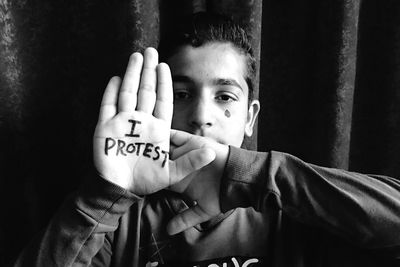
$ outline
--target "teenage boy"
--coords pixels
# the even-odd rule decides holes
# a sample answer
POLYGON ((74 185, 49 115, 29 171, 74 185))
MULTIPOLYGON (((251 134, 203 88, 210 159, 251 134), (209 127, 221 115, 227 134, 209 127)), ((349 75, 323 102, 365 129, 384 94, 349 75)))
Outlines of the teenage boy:
POLYGON ((94 163, 98 175, 91 175, 77 192, 68 199, 40 238, 23 252, 17 262, 17 266, 255 266, 384 266, 400 264, 400 182, 394 179, 380 176, 370 176, 308 164, 290 155, 277 152, 262 153, 240 149, 244 138, 251 135, 259 107, 258 101, 252 98, 254 60, 245 31, 231 22, 200 15, 193 21, 192 29, 174 40, 164 63, 158 63, 157 50, 150 48, 146 49, 143 56, 137 52, 131 56, 124 78, 112 77, 105 91, 94 136, 94 163))

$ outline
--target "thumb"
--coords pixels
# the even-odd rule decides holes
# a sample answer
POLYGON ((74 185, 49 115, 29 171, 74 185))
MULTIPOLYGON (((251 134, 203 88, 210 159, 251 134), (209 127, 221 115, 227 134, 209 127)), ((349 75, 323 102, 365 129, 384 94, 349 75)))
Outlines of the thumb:
POLYGON ((170 186, 180 181, 187 176, 193 172, 207 165, 213 161, 216 157, 216 153, 212 149, 208 148, 202 148, 200 149, 196 149, 189 152, 172 161, 171 159, 169 162, 169 166, 170 186))
POLYGON ((185 210, 171 219, 167 225, 167 231, 169 235, 174 235, 206 221, 210 220, 212 216, 208 215, 207 213, 203 211, 201 207, 197 205, 185 210))

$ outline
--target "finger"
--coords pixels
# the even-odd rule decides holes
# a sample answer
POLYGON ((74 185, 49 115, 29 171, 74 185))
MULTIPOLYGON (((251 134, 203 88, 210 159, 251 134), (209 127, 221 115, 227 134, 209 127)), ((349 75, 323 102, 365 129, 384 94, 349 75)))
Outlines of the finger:
POLYGON ((202 144, 195 139, 199 138, 199 137, 188 133, 186 132, 175 130, 171 130, 170 143, 170 155, 171 159, 173 159, 177 158, 191 150, 197 149, 205 146, 205 143, 202 144))
POLYGON ((139 53, 136 52, 131 55, 123 80, 119 94, 118 103, 118 111, 129 112, 135 111, 136 107, 137 99, 137 91, 139 86, 140 80, 140 76, 142 68, 143 62, 143 56, 139 53))
POLYGON ((169 161, 169 173, 170 177, 169 186, 177 183, 190 174, 195 171, 202 168, 210 163, 215 159, 216 155, 212 149, 208 148, 204 148, 200 149, 192 150, 173 161, 169 161))
POLYGON ((138 96, 137 110, 152 114, 153 112, 156 99, 156 85, 157 79, 156 72, 156 68, 158 64, 158 52, 153 48, 147 48, 144 53, 144 63, 139 87, 138 96))
POLYGON ((169 122, 171 122, 172 118, 173 110, 173 94, 172 79, 170 69, 168 65, 164 63, 160 63, 157 67, 157 88, 156 101, 153 115, 157 118, 159 118, 169 122))
POLYGON ((119 88, 121 83, 121 79, 116 76, 111 78, 104 92, 101 104, 99 115, 99 121, 104 121, 108 120, 112 118, 116 115, 117 111, 118 91, 119 88))
POLYGON ((178 147, 183 145, 192 139, 194 135, 191 134, 183 131, 172 129, 170 131, 170 142, 174 144, 174 145, 178 147))
POLYGON ((190 228, 199 224, 207 221, 211 219, 211 218, 212 217, 202 210, 200 206, 196 205, 192 207, 173 217, 167 225, 167 231, 169 235, 174 235, 179 233, 190 228))

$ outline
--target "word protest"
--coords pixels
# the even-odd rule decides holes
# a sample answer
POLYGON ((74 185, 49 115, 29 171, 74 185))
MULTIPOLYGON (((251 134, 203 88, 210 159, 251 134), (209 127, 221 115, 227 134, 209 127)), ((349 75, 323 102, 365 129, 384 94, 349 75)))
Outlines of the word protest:
MULTIPOLYGON (((108 137, 105 140, 104 152, 108 157, 111 153, 117 156, 124 156, 133 155, 146 157, 151 159, 155 161, 159 160, 163 162, 161 162, 161 166, 164 168, 167 162, 169 153, 163 150, 158 146, 151 143, 137 142, 127 142, 124 140, 108 137)), ((132 124, 131 129, 129 133, 124 136, 134 138, 138 138, 141 136, 137 133, 135 133, 135 128, 137 124, 141 124, 141 122, 136 120, 128 120, 128 122, 132 124)))

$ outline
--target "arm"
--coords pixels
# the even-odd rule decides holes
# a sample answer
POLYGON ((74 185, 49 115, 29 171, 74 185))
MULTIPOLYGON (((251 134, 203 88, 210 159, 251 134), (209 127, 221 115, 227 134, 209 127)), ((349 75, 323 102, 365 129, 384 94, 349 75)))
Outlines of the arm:
POLYGON ((94 166, 101 177, 88 181, 76 195, 63 206, 37 243, 23 253, 17 264, 32 266, 33 261, 39 266, 54 266, 89 265, 100 249, 101 253, 95 260, 104 259, 102 266, 108 266, 111 255, 108 247, 110 243, 106 236, 111 236, 118 226, 118 220, 140 196, 151 194, 182 180, 185 176, 213 161, 215 157, 214 150, 201 148, 183 154, 173 160, 169 160, 170 128, 172 118, 173 104, 172 80, 169 68, 165 63, 158 63, 158 53, 154 48, 145 49, 144 57, 139 53, 134 53, 130 58, 124 78, 112 77, 104 93, 98 121, 93 139, 93 150, 94 166))
POLYGON ((243 150, 231 147, 229 157, 221 184, 221 210, 227 210, 237 207, 253 207, 261 213, 268 207, 267 203, 272 199, 283 212, 295 220, 311 225, 320 227, 349 240, 363 248, 379 248, 397 249, 398 257, 400 253, 400 235, 396 234, 400 232, 400 181, 388 177, 378 176, 371 176, 335 169, 321 167, 306 163, 293 156, 279 152, 263 153, 243 150))
POLYGON ((127 190, 113 184, 98 176, 94 175, 84 182, 79 190, 68 198, 58 212, 53 218, 43 234, 32 242, 22 253, 14 266, 70 266, 74 265, 85 266, 89 266, 96 254, 98 259, 102 262, 97 262, 99 266, 109 266, 111 259, 111 248, 107 246, 106 234, 114 232, 117 228, 119 219, 139 198, 127 190))
MULTIPOLYGON (((239 207, 253 207, 262 213, 269 208, 277 208, 296 221, 322 228, 340 237, 347 239, 361 248, 370 249, 380 249, 396 258, 400 257, 400 219, 400 181, 388 177, 376 176, 371 176, 335 169, 325 168, 306 163, 293 156, 277 152, 263 153, 245 150, 229 146, 229 153, 220 147, 227 147, 203 138, 181 133, 182 138, 186 144, 176 150, 189 150, 197 147, 208 146, 213 148, 216 153, 216 161, 201 170, 194 173, 190 179, 173 189, 186 195, 197 202, 195 206, 179 214, 172 219, 167 228, 170 234, 175 234, 212 218, 222 212, 239 207)), ((173 149, 172 157, 176 153, 173 149)))

